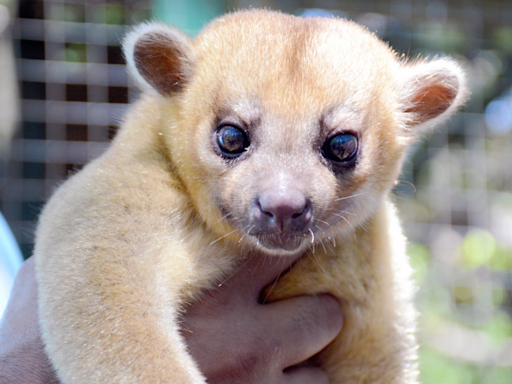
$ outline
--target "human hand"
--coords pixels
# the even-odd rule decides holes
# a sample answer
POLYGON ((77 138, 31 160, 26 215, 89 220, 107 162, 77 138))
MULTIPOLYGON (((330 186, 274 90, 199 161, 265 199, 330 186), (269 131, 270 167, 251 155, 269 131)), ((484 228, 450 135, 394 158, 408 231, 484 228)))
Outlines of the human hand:
POLYGON ((45 353, 40 334, 37 311, 37 284, 35 279, 34 258, 29 258, 21 267, 16 276, 9 301, 0 324, 0 384, 54 384, 59 382, 45 353))
POLYGON ((277 384, 286 383, 323 384, 328 382, 327 376, 319 368, 303 363, 326 347, 340 332, 342 324, 341 308, 334 297, 326 295, 296 297, 268 304, 261 304, 259 298, 264 288, 272 284, 296 260, 292 258, 272 257, 259 258, 253 257, 217 289, 206 293, 199 302, 186 309, 182 333, 186 340, 191 354, 198 364, 201 371, 208 379, 208 384, 253 383, 277 384))
MULTIPOLYGON (((184 320, 184 337, 189 345, 189 349, 209 383, 264 383, 268 384, 287 383, 327 383, 327 377, 320 369, 304 365, 291 367, 305 361, 325 347, 340 332, 342 320, 340 307, 334 298, 324 295, 315 297, 303 296, 263 305, 257 302, 261 291, 289 267, 294 260, 277 258, 252 259, 217 289, 206 293, 201 301, 188 308, 184 320)), ((45 353, 39 330, 37 314, 37 287, 34 270, 34 259, 30 258, 22 266, 16 277, 10 300, 0 324, 0 384, 55 384, 59 382, 45 353)))

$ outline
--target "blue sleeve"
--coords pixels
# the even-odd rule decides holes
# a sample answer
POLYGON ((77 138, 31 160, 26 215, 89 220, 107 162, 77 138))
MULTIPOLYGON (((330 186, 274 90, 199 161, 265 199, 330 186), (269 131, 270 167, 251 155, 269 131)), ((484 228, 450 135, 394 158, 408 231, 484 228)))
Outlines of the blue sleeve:
POLYGON ((1 319, 5 308, 7 304, 10 292, 15 276, 23 261, 23 258, 14 236, 3 216, 0 213, 0 325, 1 323, 1 319))
POLYGON ((15 238, 2 214, 0 212, 0 263, 6 270, 11 276, 14 276, 21 265, 23 261, 23 257, 21 252, 18 246, 15 238))

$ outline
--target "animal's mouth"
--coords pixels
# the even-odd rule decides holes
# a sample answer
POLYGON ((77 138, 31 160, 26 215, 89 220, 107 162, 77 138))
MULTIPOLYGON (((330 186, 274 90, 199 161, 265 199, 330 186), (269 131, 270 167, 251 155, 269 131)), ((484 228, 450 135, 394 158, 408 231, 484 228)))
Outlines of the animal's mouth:
POLYGON ((272 253, 279 252, 293 253, 301 250, 310 237, 307 233, 303 233, 299 234, 295 233, 279 232, 272 232, 260 233, 252 236, 256 239, 258 246, 272 253))

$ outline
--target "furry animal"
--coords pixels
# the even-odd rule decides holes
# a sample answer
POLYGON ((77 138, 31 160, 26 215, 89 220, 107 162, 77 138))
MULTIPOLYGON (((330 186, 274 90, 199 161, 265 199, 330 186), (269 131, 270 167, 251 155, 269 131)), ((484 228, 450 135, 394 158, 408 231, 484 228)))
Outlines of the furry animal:
POLYGON ((123 44, 128 65, 144 92, 140 100, 132 107, 108 151, 61 186, 44 209, 37 232, 35 250, 40 291, 40 320, 46 349, 63 383, 206 383, 179 333, 180 313, 186 303, 200 300, 202 291, 213 288, 245 258, 301 254, 300 259, 269 293, 271 301, 300 294, 331 293, 341 302, 345 325, 336 340, 316 358, 333 383, 417 383, 414 289, 399 222, 389 195, 400 170, 407 148, 422 132, 449 117, 466 98, 466 83, 462 69, 450 59, 407 61, 362 27, 343 19, 301 18, 268 11, 245 11, 227 15, 214 20, 193 41, 179 30, 156 23, 140 25, 130 33, 123 44))

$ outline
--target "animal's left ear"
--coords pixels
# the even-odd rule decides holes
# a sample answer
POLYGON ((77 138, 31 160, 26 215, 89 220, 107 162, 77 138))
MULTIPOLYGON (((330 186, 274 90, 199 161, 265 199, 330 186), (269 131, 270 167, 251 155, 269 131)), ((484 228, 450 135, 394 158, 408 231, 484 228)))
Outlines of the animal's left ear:
POLYGON ((400 84, 400 94, 402 110, 406 117, 408 130, 411 134, 428 129, 448 118, 464 103, 468 94, 466 77, 460 66, 453 60, 446 58, 440 58, 429 61, 422 61, 414 63, 408 63, 402 66, 399 80, 400 84))

